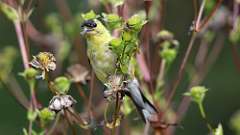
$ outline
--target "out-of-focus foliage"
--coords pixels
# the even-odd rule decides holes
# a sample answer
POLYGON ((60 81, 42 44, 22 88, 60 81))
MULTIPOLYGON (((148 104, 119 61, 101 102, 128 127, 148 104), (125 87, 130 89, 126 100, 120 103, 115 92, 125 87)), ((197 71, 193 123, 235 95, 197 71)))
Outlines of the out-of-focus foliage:
POLYGON ((220 123, 216 129, 215 128, 214 135, 225 135, 223 133, 223 129, 221 124, 220 123))
POLYGON ((16 9, 15 9, 9 5, 3 2, 0 2, 0 9, 8 18, 9 19, 12 21, 15 21, 19 19, 20 18, 18 13, 16 9))
POLYGON ((236 134, 236 135, 240 135, 240 123, 239 125, 240 121, 240 111, 239 111, 235 113, 232 117, 230 121, 230 125, 233 130, 235 130, 236 134))
POLYGON ((230 33, 229 37, 230 41, 234 44, 238 44, 240 41, 240 19, 238 16, 237 20, 236 25, 237 23, 236 29, 232 30, 230 33))
POLYGON ((14 62, 17 57, 17 53, 16 49, 10 46, 8 46, 4 48, 0 51, 0 78, 3 80, 7 79, 9 74, 11 71, 13 67, 14 62))
POLYGON ((101 3, 105 4, 109 3, 115 6, 116 7, 122 5, 124 2, 124 0, 100 0, 100 2, 103 2, 101 3))

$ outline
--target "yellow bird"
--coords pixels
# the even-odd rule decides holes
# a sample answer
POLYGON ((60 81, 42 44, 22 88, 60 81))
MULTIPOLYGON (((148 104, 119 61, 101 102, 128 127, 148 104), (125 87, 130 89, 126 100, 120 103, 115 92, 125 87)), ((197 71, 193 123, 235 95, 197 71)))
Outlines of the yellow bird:
MULTIPOLYGON (((106 84, 111 81, 113 75, 114 77, 117 66, 117 56, 110 48, 110 42, 113 38, 109 31, 99 20, 95 19, 90 19, 92 20, 85 20, 81 26, 82 28, 82 33, 86 39, 87 41, 87 54, 90 61, 90 63, 97 77, 103 84, 106 84)), ((125 88, 125 93, 131 98, 137 109, 141 115, 144 121, 147 121, 152 115, 157 113, 157 110, 155 108, 148 99, 144 96, 139 87, 139 84, 136 78, 127 81, 125 88)))

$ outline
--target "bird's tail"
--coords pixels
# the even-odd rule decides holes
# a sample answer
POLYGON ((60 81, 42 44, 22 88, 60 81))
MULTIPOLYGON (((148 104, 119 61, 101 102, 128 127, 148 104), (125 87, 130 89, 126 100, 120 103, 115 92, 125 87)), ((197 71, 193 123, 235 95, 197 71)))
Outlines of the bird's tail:
POLYGON ((133 80, 128 81, 126 85, 126 95, 129 96, 135 105, 142 118, 145 122, 149 119, 149 117, 155 114, 157 114, 157 110, 151 102, 145 97, 140 89, 140 87, 137 79, 133 79, 133 80))

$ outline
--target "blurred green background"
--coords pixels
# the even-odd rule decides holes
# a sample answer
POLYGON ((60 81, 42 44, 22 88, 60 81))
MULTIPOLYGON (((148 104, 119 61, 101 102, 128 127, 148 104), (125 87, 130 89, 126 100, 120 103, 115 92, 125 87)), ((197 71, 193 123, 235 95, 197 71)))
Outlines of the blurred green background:
MULTIPOLYGON (((236 69, 233 63, 232 56, 230 49, 230 45, 226 43, 223 50, 215 64, 214 64, 202 85, 206 86, 209 90, 207 94, 205 102, 204 102, 209 120, 216 126, 220 121, 223 125, 225 135, 232 135, 235 133, 230 129, 229 122, 231 117, 240 107, 240 82, 239 76, 240 74, 236 69)), ((180 51, 177 59, 175 62, 170 74, 169 78, 173 78, 173 77, 178 69, 180 61, 183 55, 190 38, 189 32, 193 17, 193 13, 192 0, 186 0, 182 1, 178 0, 167 0, 166 2, 165 29, 167 29, 175 34, 176 38, 180 43, 180 51)), ((7 90, 0 87, 0 135, 13 135, 22 134, 22 128, 27 127, 26 111, 16 103, 14 98, 9 93, 7 90)), ((197 107, 195 104, 191 104, 185 118, 181 124, 184 129, 178 128, 177 135, 202 135, 207 133, 207 129, 201 118, 197 107)), ((0 14, 0 50, 7 45, 11 45, 18 48, 18 44, 13 24, 2 15, 4 14, 0 14)), ((40 12, 37 7, 31 18, 34 25, 42 32, 47 32, 47 30, 44 26, 43 21, 39 20, 41 18, 52 12, 58 12, 53 1, 42 0, 44 4, 40 12)), ((85 12, 90 9, 86 5, 87 1, 72 0, 68 0, 72 13, 81 12, 85 12)), ((18 51, 18 58, 15 63, 13 72, 22 85, 25 90, 27 85, 24 81, 23 82, 21 77, 17 76, 17 73, 23 71, 19 48, 18 51)), ((182 93, 186 88, 186 84, 184 80, 178 89, 178 94, 174 97, 176 97, 174 104, 178 104, 178 102, 182 97, 182 93)), ((42 101, 46 101, 50 99, 50 96, 49 92, 39 90, 39 96, 42 101)), ((31 51, 36 52, 36 48, 31 51)))

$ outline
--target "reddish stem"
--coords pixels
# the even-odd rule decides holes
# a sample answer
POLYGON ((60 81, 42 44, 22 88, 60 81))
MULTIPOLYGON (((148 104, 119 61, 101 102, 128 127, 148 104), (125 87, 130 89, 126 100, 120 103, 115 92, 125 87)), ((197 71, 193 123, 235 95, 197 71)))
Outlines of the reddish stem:
POLYGON ((240 59, 237 49, 236 45, 232 45, 231 48, 233 59, 234 64, 238 72, 239 71, 240 73, 240 59))
POLYGON ((140 50, 140 53, 137 54, 137 59, 138 63, 143 75, 145 81, 148 82, 150 81, 150 73, 148 68, 147 67, 145 59, 143 54, 140 50))
POLYGON ((21 23, 19 21, 15 21, 14 23, 15 29, 17 36, 19 44, 20 49, 23 62, 24 67, 25 69, 29 68, 29 62, 27 50, 24 40, 22 26, 21 28, 21 23))
POLYGON ((193 32, 193 33, 190 40, 189 44, 183 59, 181 63, 180 68, 178 72, 177 76, 173 84, 173 86, 170 92, 170 94, 167 98, 167 106, 166 110, 169 107, 170 103, 171 102, 174 95, 176 91, 177 87, 179 84, 183 76, 185 69, 186 64, 190 55, 194 42, 196 38, 197 33, 195 32, 193 32))
MULTIPOLYGON (((200 8, 199 14, 197 22, 196 23, 195 31, 199 32, 202 28, 206 26, 211 18, 215 13, 220 6, 222 2, 222 0, 218 0, 216 5, 214 7, 210 14, 205 18, 201 24, 200 25, 200 20, 201 16, 200 18, 199 16, 203 14, 200 12, 204 12, 201 10, 203 8, 200 8)), ((202 5, 205 5, 205 3, 202 3, 202 5)))

